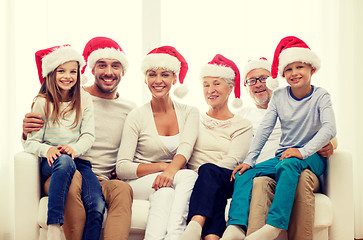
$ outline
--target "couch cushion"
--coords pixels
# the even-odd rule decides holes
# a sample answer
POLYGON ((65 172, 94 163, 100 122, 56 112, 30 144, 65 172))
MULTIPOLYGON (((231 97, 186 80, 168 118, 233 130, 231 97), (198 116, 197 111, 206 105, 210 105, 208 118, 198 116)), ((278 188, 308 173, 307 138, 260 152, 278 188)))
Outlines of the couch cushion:
POLYGON ((331 226, 333 221, 333 208, 331 200, 326 195, 319 193, 315 193, 315 215, 314 226, 315 228, 320 227, 322 227, 331 226))
POLYGON ((38 223, 41 228, 47 229, 47 219, 48 201, 48 197, 44 197, 40 199, 38 211, 38 223))
POLYGON ((145 200, 140 200, 136 199, 134 200, 133 201, 132 212, 132 216, 131 229, 136 230, 140 230, 144 231, 146 229, 146 225, 148 216, 149 208, 149 201, 145 200))
MULTIPOLYGON (((325 195, 319 193, 315 193, 315 218, 314 227, 322 227, 331 226, 333 217, 333 213, 332 204, 331 200, 325 195)), ((142 233, 145 231, 147 220, 149 208, 149 201, 136 199, 133 201, 132 212, 131 232, 137 233, 138 232, 142 233)), ((41 228, 47 229, 47 211, 48 197, 42 197, 39 204, 38 219, 38 223, 41 228)), ((225 215, 228 220, 228 214, 229 206, 231 199, 228 199, 225 215)), ((107 210, 104 217, 104 221, 107 215, 107 210)))

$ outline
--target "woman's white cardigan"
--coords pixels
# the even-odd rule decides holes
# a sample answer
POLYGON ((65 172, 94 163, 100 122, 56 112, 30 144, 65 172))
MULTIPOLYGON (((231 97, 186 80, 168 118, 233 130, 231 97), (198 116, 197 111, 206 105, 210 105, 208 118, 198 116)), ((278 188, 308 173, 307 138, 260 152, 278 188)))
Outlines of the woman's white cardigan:
POLYGON ((160 138, 156 127, 150 101, 142 106, 130 112, 126 119, 123 131, 121 144, 119 149, 116 166, 117 177, 124 180, 137 178, 137 168, 140 163, 150 163, 165 162, 170 163, 177 154, 183 155, 186 159, 188 161, 192 153, 194 145, 196 141, 199 127, 199 113, 197 108, 183 104, 173 102, 179 127, 179 146, 175 151, 170 152, 163 143, 160 138))

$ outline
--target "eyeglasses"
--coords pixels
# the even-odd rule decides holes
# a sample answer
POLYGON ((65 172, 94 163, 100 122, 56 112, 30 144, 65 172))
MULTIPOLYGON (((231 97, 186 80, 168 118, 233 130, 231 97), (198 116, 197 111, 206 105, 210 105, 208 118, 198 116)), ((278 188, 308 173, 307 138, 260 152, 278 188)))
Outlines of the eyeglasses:
POLYGON ((261 82, 259 83, 266 83, 266 79, 270 76, 264 75, 262 76, 261 76, 257 78, 251 78, 246 80, 246 84, 249 86, 252 86, 256 84, 257 82, 257 80, 261 82))

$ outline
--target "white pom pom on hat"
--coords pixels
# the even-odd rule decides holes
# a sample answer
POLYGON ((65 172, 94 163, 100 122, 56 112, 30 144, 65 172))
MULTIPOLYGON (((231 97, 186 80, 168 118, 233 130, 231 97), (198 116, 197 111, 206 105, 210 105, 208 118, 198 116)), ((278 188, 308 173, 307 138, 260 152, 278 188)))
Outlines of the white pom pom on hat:
POLYGON ((266 81, 266 87, 271 90, 273 91, 277 89, 279 86, 279 82, 278 78, 275 78, 275 79, 271 77, 268 77, 266 81))
POLYGON ((238 98, 235 98, 234 100, 233 98, 232 105, 234 108, 241 108, 243 106, 243 102, 242 99, 238 98))
POLYGON ((82 87, 84 84, 85 86, 88 81, 88 77, 84 74, 82 74, 81 77, 81 83, 82 87))
POLYGON ((189 90, 187 84, 183 84, 178 86, 174 89, 174 95, 179 98, 181 99, 185 97, 188 94, 189 90))

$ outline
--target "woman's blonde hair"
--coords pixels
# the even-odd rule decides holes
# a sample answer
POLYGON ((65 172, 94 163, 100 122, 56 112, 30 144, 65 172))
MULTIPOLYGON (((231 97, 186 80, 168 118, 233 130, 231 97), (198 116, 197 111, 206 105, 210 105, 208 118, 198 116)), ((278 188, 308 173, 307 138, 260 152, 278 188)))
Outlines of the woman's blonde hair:
POLYGON ((53 123, 59 123, 59 118, 65 118, 65 115, 75 110, 76 116, 74 121, 71 126, 73 125, 73 128, 77 126, 80 118, 81 118, 81 96, 80 73, 80 66, 78 62, 77 75, 77 81, 75 85, 70 89, 70 97, 69 108, 60 112, 60 108, 62 100, 62 98, 59 92, 59 88, 56 83, 56 71, 59 66, 53 71, 49 73, 42 84, 37 97, 42 97, 46 99, 46 104, 45 108, 46 120, 47 121, 51 118, 53 119, 53 123), (52 112, 50 112, 50 108, 51 104, 53 107, 52 112))

